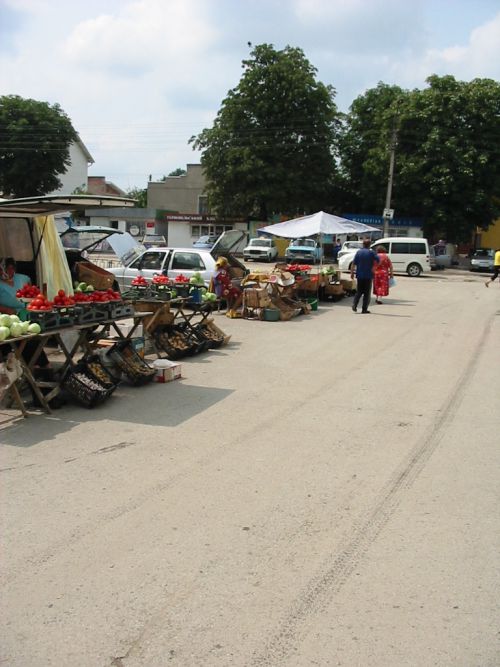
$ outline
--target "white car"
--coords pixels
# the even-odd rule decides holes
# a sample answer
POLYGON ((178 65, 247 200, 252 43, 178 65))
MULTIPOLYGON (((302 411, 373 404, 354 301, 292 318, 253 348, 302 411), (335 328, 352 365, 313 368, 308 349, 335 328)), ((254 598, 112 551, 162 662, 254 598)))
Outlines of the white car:
POLYGON ((363 247, 362 241, 345 241, 342 246, 340 251, 338 252, 337 259, 338 260, 345 255, 353 252, 363 247))
POLYGON ((270 262, 278 257, 278 250, 273 239, 263 237, 251 238, 249 243, 243 250, 243 257, 245 261, 252 259, 253 260, 270 262))
MULTIPOLYGON (((430 250, 427 239, 419 237, 392 237, 379 239, 370 245, 371 248, 376 251, 379 246, 384 246, 393 265, 394 272, 399 273, 406 273, 411 277, 418 277, 423 273, 431 271, 430 250)), ((353 250, 340 258, 339 263, 339 269, 342 271, 350 271, 357 250, 353 250)))
MULTIPOLYGON (((226 232, 220 236, 217 242, 211 250, 206 250, 194 248, 176 248, 164 247, 145 249, 137 245, 119 253, 122 260, 123 266, 108 269, 116 278, 116 286, 121 290, 129 289, 134 278, 140 275, 144 276, 147 280, 151 280, 155 274, 167 275, 172 281, 180 274, 190 278, 195 272, 199 272, 207 285, 208 285, 215 272, 215 264, 217 257, 222 255, 227 257, 232 267, 238 267, 244 276, 248 270, 230 254, 232 248, 237 247, 244 235, 242 231, 232 230, 226 232)), ((112 246, 116 239, 109 237, 109 242, 112 246)))

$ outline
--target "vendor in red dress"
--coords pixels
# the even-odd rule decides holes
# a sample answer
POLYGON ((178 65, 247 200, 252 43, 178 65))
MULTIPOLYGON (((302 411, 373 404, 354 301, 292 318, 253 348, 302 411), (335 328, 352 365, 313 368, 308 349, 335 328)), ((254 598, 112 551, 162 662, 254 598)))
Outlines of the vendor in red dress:
POLYGON ((382 304, 382 296, 389 296, 389 282, 393 275, 393 266, 391 261, 384 246, 380 246, 376 249, 379 256, 379 263, 374 266, 373 292, 376 298, 376 304, 382 304))
POLYGON ((227 258, 223 257, 219 257, 216 262, 216 271, 213 278, 214 290, 217 297, 226 300, 228 309, 236 309, 242 304, 242 291, 237 287, 233 285, 229 271, 229 264, 227 258))

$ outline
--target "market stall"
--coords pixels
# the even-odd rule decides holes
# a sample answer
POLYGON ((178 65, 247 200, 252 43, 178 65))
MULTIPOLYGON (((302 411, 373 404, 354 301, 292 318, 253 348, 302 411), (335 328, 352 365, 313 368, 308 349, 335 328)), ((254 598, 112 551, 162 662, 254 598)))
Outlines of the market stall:
POLYGON ((165 276, 155 276, 151 282, 140 276, 132 282, 132 288, 122 295, 132 303, 136 313, 146 310, 151 312, 144 321, 144 332, 146 336, 146 343, 159 358, 167 358, 171 360, 177 360, 183 357, 219 347, 229 342, 230 338, 214 322, 212 314, 220 305, 220 299, 206 288, 203 281, 196 274, 188 280, 178 275, 172 282, 165 276))
MULTIPOLYGON (((360 234, 370 234, 378 229, 356 221, 350 220, 321 211, 314 214, 293 219, 260 228, 259 232, 290 239, 313 237, 318 237, 322 248, 325 235, 360 234)), ((324 252, 320 251, 321 263, 323 263, 324 252)))
MULTIPOLYGON (((0 343, 0 363, 6 364, 11 351, 22 371, 8 389, 13 393, 17 406, 26 414, 25 405, 21 406, 19 386, 22 379, 26 380, 39 406, 47 412, 51 411, 50 403, 62 392, 69 394, 79 402, 91 407, 109 397, 121 378, 107 371, 113 367, 118 367, 126 378, 135 385, 152 379, 155 371, 135 353, 132 343, 134 332, 144 318, 151 314, 146 312, 135 312, 132 308, 124 306, 117 312, 115 303, 100 301, 99 308, 79 306, 70 306, 58 309, 47 306, 47 310, 27 309, 20 317, 28 315, 38 320, 30 324, 38 329, 33 333, 15 330, 0 343), (54 357, 54 349, 58 352, 58 359, 51 362, 49 374, 47 367, 39 367, 39 359, 48 352, 54 357), (132 320, 132 325, 125 336, 119 325, 121 320, 132 320), (102 340, 108 340, 112 345, 105 350, 107 359, 99 353, 102 340), (125 355, 133 361, 128 368, 121 358, 125 355), (26 355, 28 344, 30 349, 26 355)), ((16 324, 16 315, 1 315, 4 322, 6 317, 12 318, 11 333, 16 324)), ((29 320, 21 321, 19 326, 29 325, 29 320)))
MULTIPOLYGON (((23 414, 27 414, 22 388, 24 381, 38 406, 49 412, 62 391, 84 405, 90 407, 106 399, 123 377, 136 385, 152 380, 155 371, 138 356, 132 344, 132 334, 146 313, 136 314, 133 307, 122 300, 121 296, 110 288, 98 290, 88 283, 72 283, 67 259, 51 212, 68 208, 84 208, 88 206, 134 206, 133 200, 111 197, 67 196, 51 196, 0 201, 0 375, 3 393, 9 392, 23 414), (99 343, 105 337, 113 339, 111 348, 104 351, 106 358, 98 351, 99 343), (124 335, 118 325, 119 321, 132 318, 129 334, 124 335), (112 367, 120 372, 113 376, 112 367)), ((91 264, 89 277, 96 275, 91 264)))

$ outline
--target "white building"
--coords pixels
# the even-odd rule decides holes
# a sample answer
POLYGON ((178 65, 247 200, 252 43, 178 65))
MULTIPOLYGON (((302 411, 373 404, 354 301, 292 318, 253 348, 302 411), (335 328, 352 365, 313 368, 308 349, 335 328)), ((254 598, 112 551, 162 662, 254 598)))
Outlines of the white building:
POLYGON ((70 145, 69 151, 70 155, 70 163, 65 173, 58 176, 61 183, 61 187, 53 192, 47 193, 48 195, 61 194, 69 194, 74 193, 76 189, 80 188, 84 191, 87 191, 88 183, 88 169, 95 161, 79 137, 78 140, 70 145))

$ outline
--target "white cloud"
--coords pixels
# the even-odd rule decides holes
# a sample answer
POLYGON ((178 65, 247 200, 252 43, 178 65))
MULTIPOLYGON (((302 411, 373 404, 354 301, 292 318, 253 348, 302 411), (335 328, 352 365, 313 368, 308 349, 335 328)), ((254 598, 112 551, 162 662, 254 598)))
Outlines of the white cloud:
POLYGON ((393 77, 409 86, 421 86, 426 78, 432 74, 444 75, 452 73, 457 79, 466 81, 476 78, 489 78, 500 80, 500 13, 490 21, 483 25, 472 30, 469 41, 465 46, 455 45, 440 49, 429 49, 418 58, 408 61, 395 64, 392 68, 393 77))
POLYGON ((319 40, 334 52, 340 52, 346 49, 352 53, 381 53, 390 48, 391 52, 418 47, 425 36, 423 16, 419 3, 396 0, 295 0, 294 5, 296 14, 300 22, 316 33, 319 40))
POLYGON ((213 43, 216 35, 204 13, 206 4, 198 0, 169 0, 168 4, 160 0, 142 0, 125 6, 115 15, 102 15, 79 24, 67 37, 64 44, 64 55, 77 66, 88 66, 112 71, 123 70, 124 74, 128 68, 135 71, 167 68, 168 73, 173 70, 182 71, 186 63, 192 63, 213 43))

